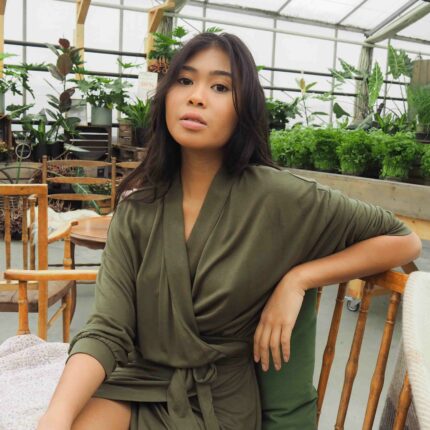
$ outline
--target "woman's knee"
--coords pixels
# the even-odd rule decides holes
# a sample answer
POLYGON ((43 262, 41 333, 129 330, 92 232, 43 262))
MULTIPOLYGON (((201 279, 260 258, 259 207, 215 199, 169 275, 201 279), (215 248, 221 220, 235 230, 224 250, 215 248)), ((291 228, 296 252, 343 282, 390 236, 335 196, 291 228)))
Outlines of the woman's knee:
POLYGON ((85 406, 74 422, 71 430, 129 430, 131 418, 131 407, 130 403, 98 398, 91 398, 85 406))

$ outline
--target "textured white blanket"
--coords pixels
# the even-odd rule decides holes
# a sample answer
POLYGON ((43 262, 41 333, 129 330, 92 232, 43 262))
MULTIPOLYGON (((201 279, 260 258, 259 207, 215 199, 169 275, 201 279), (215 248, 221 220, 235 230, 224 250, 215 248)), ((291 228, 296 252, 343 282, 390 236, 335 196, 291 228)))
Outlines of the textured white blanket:
POLYGON ((46 409, 62 372, 67 356, 68 344, 60 343, 46 342, 34 335, 22 335, 9 338, 0 345, 0 430, 32 430, 36 429, 38 421, 46 409))

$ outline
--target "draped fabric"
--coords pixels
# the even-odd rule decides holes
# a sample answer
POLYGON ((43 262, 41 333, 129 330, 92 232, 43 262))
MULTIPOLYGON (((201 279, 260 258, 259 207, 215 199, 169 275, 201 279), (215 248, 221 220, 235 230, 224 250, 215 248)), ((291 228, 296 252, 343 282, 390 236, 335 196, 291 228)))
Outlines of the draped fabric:
POLYGON ((229 175, 223 166, 214 178, 189 238, 185 242, 182 203, 182 186, 179 172, 165 197, 150 204, 143 202, 141 191, 137 191, 119 205, 112 220, 97 282, 94 310, 85 327, 76 335, 71 344, 70 354, 85 353, 94 356, 105 368, 106 378, 95 396, 133 402, 132 430, 176 429, 247 430, 276 427, 280 419, 285 429, 285 419, 295 423, 314 422, 315 394, 312 381, 315 328, 315 291, 308 292, 293 335, 291 360, 282 372, 259 373, 258 382, 252 358, 252 338, 264 304, 279 280, 295 265, 336 252, 356 242, 381 234, 406 235, 410 231, 388 211, 347 198, 338 192, 287 172, 260 166, 250 166, 239 176, 229 175))

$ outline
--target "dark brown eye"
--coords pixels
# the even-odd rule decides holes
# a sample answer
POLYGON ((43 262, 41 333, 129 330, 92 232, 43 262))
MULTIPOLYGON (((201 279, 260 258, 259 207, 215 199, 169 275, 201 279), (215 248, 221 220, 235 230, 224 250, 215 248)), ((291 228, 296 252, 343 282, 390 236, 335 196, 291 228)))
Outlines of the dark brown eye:
POLYGON ((217 92, 226 92, 230 90, 224 85, 220 84, 217 84, 212 87, 212 88, 216 89, 217 92))
POLYGON ((192 83, 192 82, 189 78, 185 78, 183 76, 182 78, 178 78, 177 81, 179 84, 184 85, 191 85, 192 83))

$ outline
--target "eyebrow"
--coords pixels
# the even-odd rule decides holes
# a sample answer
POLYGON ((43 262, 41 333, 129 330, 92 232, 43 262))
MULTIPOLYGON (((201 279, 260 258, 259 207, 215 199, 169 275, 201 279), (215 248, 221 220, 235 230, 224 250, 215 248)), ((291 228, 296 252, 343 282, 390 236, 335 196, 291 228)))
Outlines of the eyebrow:
MULTIPOLYGON (((226 76, 231 78, 232 76, 233 75, 229 72, 221 70, 212 70, 214 71, 210 71, 209 74, 211 76, 226 76)), ((199 72, 198 71, 197 69, 191 66, 185 65, 181 67, 183 68, 181 69, 195 73, 199 72)))

